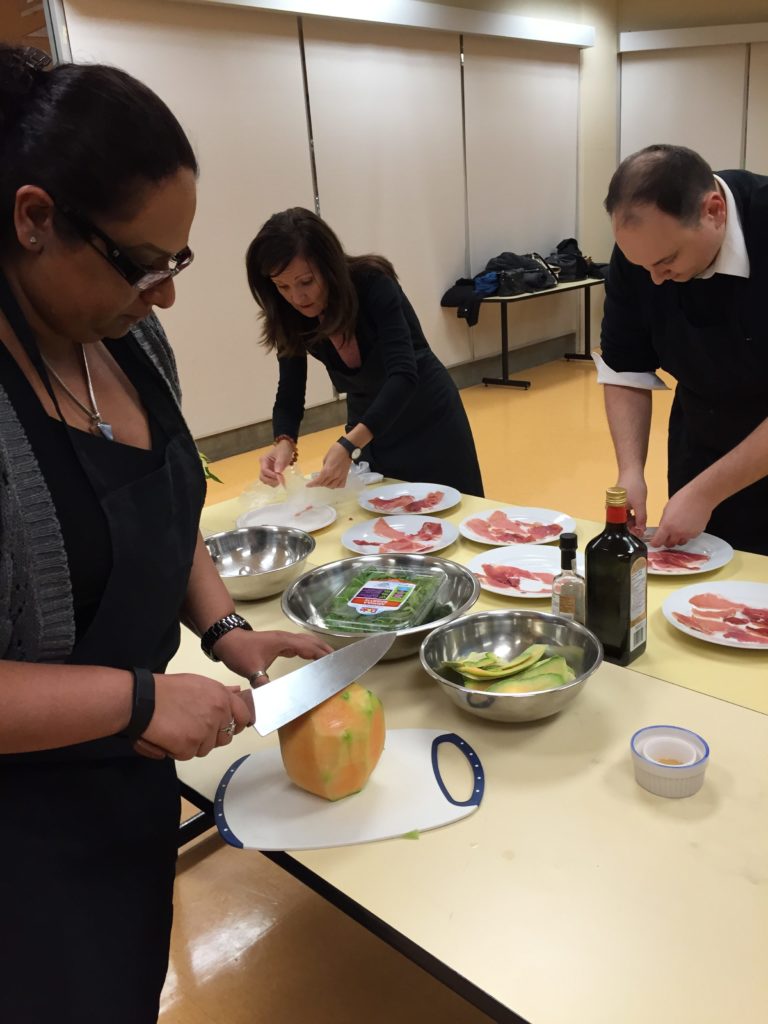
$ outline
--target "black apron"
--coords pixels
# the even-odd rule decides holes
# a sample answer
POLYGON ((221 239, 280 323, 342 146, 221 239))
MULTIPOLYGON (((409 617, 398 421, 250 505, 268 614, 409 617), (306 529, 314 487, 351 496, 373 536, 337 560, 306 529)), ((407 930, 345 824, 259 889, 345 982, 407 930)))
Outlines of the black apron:
MULTIPOLYGON (((66 748, 0 759, 0 875, 3 946, 0 956, 0 1020, 5 1024, 151 1024, 157 1019, 159 998, 167 968, 180 805, 174 760, 157 761, 138 756, 124 737, 111 737, 66 748)), ((162 672, 178 647, 180 611, 188 586, 205 486, 196 447, 170 394, 159 379, 155 395, 147 395, 166 441, 161 466, 121 487, 108 468, 112 441, 66 427, 73 449, 96 494, 108 523, 112 554, 112 568, 98 610, 68 659, 69 663, 129 669, 134 666, 162 672)), ((0 281, 0 304, 27 352, 37 354, 35 342, 5 282, 0 281)))
MULTIPOLYGON (((419 383, 403 409, 398 411, 393 423, 364 449, 361 458, 370 463, 371 470, 400 480, 449 485, 463 493, 483 496, 482 478, 469 422, 456 386, 444 366, 429 349, 416 349, 415 354, 419 383)), ((336 391, 347 394, 347 428, 365 419, 365 413, 386 380, 386 371, 379 348, 375 345, 366 353, 360 369, 346 368, 338 356, 325 364, 336 391)))
MULTIPOLYGON (((744 440, 768 415, 768 347, 765 330, 752 322, 747 280, 716 274, 714 278, 671 287, 662 330, 655 332, 654 341, 662 367, 678 380, 670 417, 668 447, 668 483, 670 496, 744 440)), ((742 550, 768 555, 768 532, 764 513, 768 503, 768 476, 728 498, 714 509, 706 530, 742 550)))

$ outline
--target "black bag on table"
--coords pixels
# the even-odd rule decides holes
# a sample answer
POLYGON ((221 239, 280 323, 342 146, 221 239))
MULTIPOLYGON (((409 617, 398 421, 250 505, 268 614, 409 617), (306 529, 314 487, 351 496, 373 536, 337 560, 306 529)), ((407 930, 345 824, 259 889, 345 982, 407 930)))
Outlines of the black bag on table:
MULTIPOLYGON (((525 292, 535 292, 555 287, 558 282, 543 257, 536 253, 521 255, 509 252, 503 252, 489 261, 485 268, 485 272, 522 271, 522 292, 513 291, 509 294, 519 294, 525 292)), ((509 288, 518 286, 510 281, 509 288)))

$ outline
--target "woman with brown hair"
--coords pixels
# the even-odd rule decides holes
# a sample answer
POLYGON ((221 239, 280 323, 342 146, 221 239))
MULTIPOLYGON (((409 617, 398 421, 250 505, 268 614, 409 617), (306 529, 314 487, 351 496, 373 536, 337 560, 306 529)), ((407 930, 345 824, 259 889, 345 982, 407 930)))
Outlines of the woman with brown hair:
POLYGON ((261 481, 276 487, 285 468, 296 459, 299 428, 304 412, 308 355, 323 363, 336 390, 347 395, 347 422, 345 432, 328 450, 316 485, 343 487, 353 459, 364 457, 373 470, 397 479, 453 486, 463 493, 483 495, 482 479, 469 423, 453 379, 430 348, 412 306, 400 286, 392 263, 380 256, 347 256, 332 229, 317 215, 300 207, 271 216, 248 248, 246 263, 251 291, 262 310, 264 322, 263 344, 278 354, 279 384, 273 411, 274 447, 261 460, 261 481))

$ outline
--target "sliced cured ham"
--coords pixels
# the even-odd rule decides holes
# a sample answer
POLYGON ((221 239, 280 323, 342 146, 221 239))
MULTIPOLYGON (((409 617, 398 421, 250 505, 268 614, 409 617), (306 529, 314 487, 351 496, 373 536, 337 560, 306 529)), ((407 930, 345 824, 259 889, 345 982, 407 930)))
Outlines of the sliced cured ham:
POLYGON ((743 643, 756 643, 768 645, 768 608, 754 608, 739 604, 714 593, 706 593, 693 596, 688 600, 693 612, 689 615, 675 611, 671 614, 677 621, 688 628, 712 637, 717 636, 743 643))
POLYGON ((689 603, 697 608, 723 610, 727 613, 734 608, 740 608, 741 606, 715 593, 705 593, 696 595, 689 599, 689 603))
POLYGON ((390 498, 374 497, 370 499, 370 504, 378 510, 390 512, 403 509, 414 500, 413 495, 405 494, 390 498))
POLYGON ((404 532, 393 527, 384 519, 380 518, 375 521, 373 528, 373 532, 382 537, 388 539, 400 539, 404 536, 404 532))
POLYGON ((434 545, 442 536, 442 526, 438 523, 424 523, 416 533, 407 532, 393 527, 383 519, 377 519, 373 527, 373 532, 379 536, 382 540, 354 539, 353 543, 360 548, 372 548, 381 553, 424 553, 432 550, 434 545))
POLYGON ((442 501, 445 496, 444 492, 440 491, 428 492, 426 497, 422 499, 412 499, 403 509, 404 512, 413 513, 432 510, 442 501))
POLYGON ((476 517, 468 520, 466 526, 478 535, 491 543, 502 545, 512 543, 537 543, 547 540, 555 539, 562 531, 562 527, 557 524, 546 524, 510 518, 502 510, 496 510, 486 518, 476 517))
POLYGON ((555 574, 543 572, 537 573, 519 567, 502 565, 482 564, 483 573, 477 575, 480 580, 494 587, 519 591, 523 593, 530 592, 530 588, 521 589, 521 579, 539 584, 539 590, 550 590, 555 574))
POLYGON ((702 553, 689 552, 671 549, 655 549, 649 548, 648 555, 648 568, 657 572, 687 572, 699 570, 709 561, 709 555, 702 553))

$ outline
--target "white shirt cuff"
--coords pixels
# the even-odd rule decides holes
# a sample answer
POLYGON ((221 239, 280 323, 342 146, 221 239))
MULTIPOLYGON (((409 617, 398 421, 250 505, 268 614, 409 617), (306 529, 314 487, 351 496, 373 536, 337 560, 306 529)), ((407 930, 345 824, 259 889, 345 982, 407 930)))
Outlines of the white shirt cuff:
POLYGON ((629 371, 617 372, 608 367, 600 355, 593 351, 592 356, 598 371, 598 383, 654 390, 670 390, 657 374, 650 372, 639 372, 629 371))

